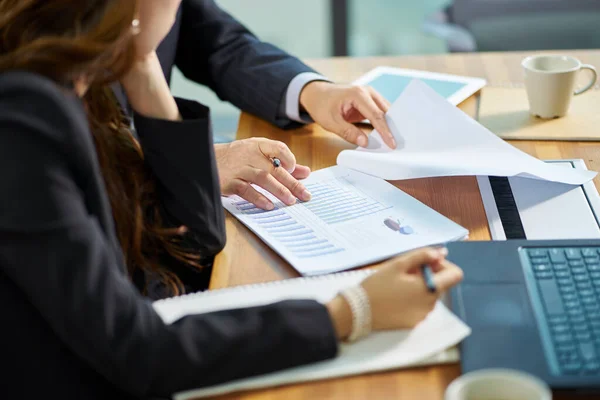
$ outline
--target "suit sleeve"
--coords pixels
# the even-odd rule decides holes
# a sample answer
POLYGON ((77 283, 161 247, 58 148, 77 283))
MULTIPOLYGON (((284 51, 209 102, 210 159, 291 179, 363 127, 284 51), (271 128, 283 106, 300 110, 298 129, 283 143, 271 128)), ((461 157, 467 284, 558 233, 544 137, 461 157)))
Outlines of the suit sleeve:
POLYGON ((182 122, 176 122, 150 118, 134 113, 135 126, 143 149, 146 161, 157 180, 159 185, 158 189, 161 202, 167 222, 171 226, 185 225, 189 230, 185 238, 187 245, 209 259, 222 250, 225 244, 226 236, 222 203, 208 108, 192 101, 177 99, 178 107, 183 118, 182 122))
POLYGON ((82 108, 65 100, 65 96, 55 88, 53 92, 37 85, 11 82, 13 89, 9 92, 0 85, 0 188, 3 193, 0 210, 0 271, 17 286, 56 334, 76 355, 118 387, 140 397, 169 396, 175 392, 268 372, 333 357, 337 350, 333 329, 325 307, 314 301, 288 301, 259 307, 188 316, 166 326, 150 304, 142 298, 122 271, 123 256, 113 248, 95 217, 88 212, 84 199, 85 190, 75 182, 70 148, 74 135, 90 135, 73 124, 69 115, 82 108))
POLYGON ((241 109, 256 115, 282 128, 298 126, 286 117, 282 117, 280 111, 289 84, 293 78, 304 72, 315 72, 310 67, 275 46, 261 41, 239 22, 223 10, 212 0, 184 0, 182 4, 182 20, 176 58, 176 64, 187 78, 210 87, 223 100, 229 101, 241 109))

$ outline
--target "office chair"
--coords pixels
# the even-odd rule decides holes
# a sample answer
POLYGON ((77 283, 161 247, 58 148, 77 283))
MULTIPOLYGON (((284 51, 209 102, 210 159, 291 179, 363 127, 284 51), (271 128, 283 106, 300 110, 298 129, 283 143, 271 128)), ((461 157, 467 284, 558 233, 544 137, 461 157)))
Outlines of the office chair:
POLYGON ((454 0, 450 6, 428 18, 423 27, 424 31, 445 40, 449 51, 454 52, 483 51, 502 51, 600 48, 600 0, 454 0))

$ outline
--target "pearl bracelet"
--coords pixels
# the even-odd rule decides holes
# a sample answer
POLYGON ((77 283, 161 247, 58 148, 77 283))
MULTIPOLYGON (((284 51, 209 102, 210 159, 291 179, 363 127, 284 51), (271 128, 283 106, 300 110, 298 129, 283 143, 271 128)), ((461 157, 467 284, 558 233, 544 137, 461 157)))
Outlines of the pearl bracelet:
POLYGON ((371 326, 372 320, 370 302, 367 294, 361 285, 358 285, 344 290, 340 293, 349 305, 352 313, 352 329, 347 341, 349 342, 353 342, 368 335, 371 331, 371 326))

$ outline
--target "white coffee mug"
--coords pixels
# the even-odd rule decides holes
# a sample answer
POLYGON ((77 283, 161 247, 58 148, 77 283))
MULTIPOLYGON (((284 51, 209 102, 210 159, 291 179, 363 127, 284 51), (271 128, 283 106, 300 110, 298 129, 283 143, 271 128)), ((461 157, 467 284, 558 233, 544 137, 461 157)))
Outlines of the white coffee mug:
POLYGON ((522 372, 508 369, 484 369, 463 375, 452 382, 446 390, 444 400, 551 400, 552 396, 550 388, 542 381, 536 377, 522 372))
POLYGON ((596 70, 592 65, 582 64, 577 58, 561 55, 539 55, 527 57, 521 62, 525 72, 525 82, 530 108, 531 115, 543 118, 554 118, 561 117, 567 114, 572 96, 584 93, 595 85, 597 78, 596 70), (591 71, 593 76, 589 84, 579 90, 575 91, 576 78, 579 71, 584 69, 591 71))

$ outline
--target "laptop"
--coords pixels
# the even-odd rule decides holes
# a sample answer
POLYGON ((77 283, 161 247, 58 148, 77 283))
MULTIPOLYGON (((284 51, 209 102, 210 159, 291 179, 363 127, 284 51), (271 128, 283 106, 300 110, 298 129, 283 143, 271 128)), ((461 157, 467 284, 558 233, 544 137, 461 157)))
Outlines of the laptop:
POLYGON ((449 259, 464 270, 464 281, 451 291, 452 310, 472 328, 472 334, 461 343, 461 360, 463 373, 486 368, 509 368, 524 371, 539 377, 555 389, 567 389, 600 390, 600 240, 520 240, 448 243, 449 259))

